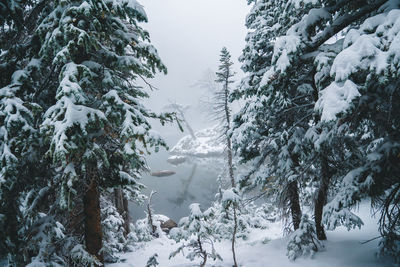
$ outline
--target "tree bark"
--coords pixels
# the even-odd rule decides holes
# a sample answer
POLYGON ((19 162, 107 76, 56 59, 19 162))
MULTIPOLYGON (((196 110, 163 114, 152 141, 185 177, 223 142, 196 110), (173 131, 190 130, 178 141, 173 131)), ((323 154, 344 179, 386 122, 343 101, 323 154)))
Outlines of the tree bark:
POLYGON ((232 238, 232 242, 231 244, 233 257, 234 263, 233 267, 237 267, 238 266, 237 263, 235 249, 235 244, 237 229, 238 224, 237 219, 236 207, 234 204, 233 208, 234 216, 234 228, 232 238))
POLYGON ((117 187, 119 188, 114 188, 114 200, 116 208, 118 212, 122 217, 124 221, 124 226, 123 224, 124 232, 124 236, 126 237, 130 232, 130 219, 128 205, 128 200, 125 196, 121 187, 117 187))
POLYGON ((230 129, 230 111, 228 102, 229 92, 229 76, 230 78, 229 68, 227 68, 227 74, 224 86, 224 107, 226 123, 227 123, 226 129, 224 134, 225 134, 227 141, 228 164, 230 178, 232 187, 235 187, 235 183, 233 169, 232 154, 232 144, 231 139, 228 134, 228 132, 230 129))
POLYGON ((130 217, 128 204, 128 200, 126 196, 124 194, 123 197, 123 202, 124 212, 123 216, 124 222, 124 232, 125 238, 130 232, 130 217))
POLYGON ((228 136, 227 138, 227 145, 228 161, 229 175, 231 182, 231 186, 234 187, 236 186, 234 178, 233 168, 233 164, 232 157, 233 159, 232 153, 233 155, 232 150, 231 140, 228 136))
POLYGON ((104 266, 104 262, 102 253, 100 251, 102 247, 102 230, 101 226, 100 203, 98 185, 96 178, 92 175, 88 190, 84 194, 83 204, 84 202, 85 228, 85 238, 86 248, 89 253, 97 258, 101 264, 97 266, 104 266))
POLYGON ((114 200, 115 206, 119 214, 123 215, 123 206, 122 191, 120 187, 116 187, 118 188, 114 188, 114 200))
POLYGON ((316 228, 317 238, 320 240, 325 240, 327 239, 323 224, 322 223, 323 208, 326 203, 327 199, 327 193, 329 185, 330 179, 330 174, 329 170, 328 159, 324 156, 322 156, 321 165, 321 179, 320 184, 318 190, 317 197, 315 201, 314 214, 316 228))
POLYGON ((294 229, 295 230, 299 229, 302 214, 301 211, 300 203, 299 199, 298 186, 296 181, 295 181, 288 183, 289 203, 290 209, 292 217, 292 221, 294 229))
POLYGON ((199 250, 202 256, 203 260, 203 261, 200 265, 200 267, 204 267, 206 263, 207 259, 207 252, 203 250, 201 241, 199 235, 197 239, 197 240, 199 248, 199 250))

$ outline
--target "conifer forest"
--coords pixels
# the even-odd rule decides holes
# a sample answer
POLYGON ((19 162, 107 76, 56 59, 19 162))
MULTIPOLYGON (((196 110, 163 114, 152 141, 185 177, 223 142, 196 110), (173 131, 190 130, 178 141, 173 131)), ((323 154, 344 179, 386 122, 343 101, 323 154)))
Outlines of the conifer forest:
POLYGON ((0 266, 54 267, 58 266, 161 267, 211 266, 230 267, 385 267, 400 266, 400 0, 20 0, 0 0, 0 266))

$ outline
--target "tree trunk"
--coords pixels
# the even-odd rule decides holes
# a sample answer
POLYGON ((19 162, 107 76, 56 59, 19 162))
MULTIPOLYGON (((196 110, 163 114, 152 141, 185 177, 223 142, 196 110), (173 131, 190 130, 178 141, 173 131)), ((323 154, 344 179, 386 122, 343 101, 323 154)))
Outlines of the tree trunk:
POLYGON ((122 191, 120 187, 116 187, 118 188, 114 188, 114 200, 115 206, 119 214, 123 215, 123 210, 124 210, 123 206, 122 191))
POLYGON ((233 170, 232 153, 232 144, 231 139, 228 134, 228 133, 230 129, 230 111, 228 102, 229 92, 229 69, 228 67, 227 72, 228 72, 224 86, 224 107, 226 123, 227 123, 226 128, 224 133, 226 138, 227 144, 228 161, 229 175, 231 182, 232 187, 235 187, 235 183, 233 170))
POLYGON ((125 238, 130 232, 130 217, 128 204, 128 200, 126 196, 124 194, 123 197, 123 202, 124 212, 123 216, 124 222, 124 232, 125 238))
POLYGON ((328 162, 327 158, 324 156, 322 156, 321 165, 321 179, 320 184, 318 190, 317 197, 315 201, 314 213, 316 229, 317 237, 320 240, 326 240, 327 238, 325 232, 324 227, 322 223, 323 208, 326 203, 327 199, 327 193, 329 185, 330 180, 330 176, 328 162))
POLYGON ((298 182, 294 181, 288 184, 289 201, 290 209, 292 217, 292 221, 294 229, 295 230, 299 229, 302 214, 300 205, 298 189, 297 183, 298 182))
POLYGON ((199 235, 197 239, 197 240, 199 248, 199 250, 202 256, 203 260, 203 261, 200 265, 200 267, 204 267, 206 263, 207 259, 207 252, 204 250, 203 250, 201 241, 199 235))
POLYGON ((231 140, 228 136, 227 138, 228 162, 229 174, 231 182, 232 187, 234 187, 236 186, 235 183, 233 170, 232 153, 231 140))
POLYGON ((232 251, 234 263, 234 266, 232 267, 236 267, 239 265, 237 265, 235 249, 235 244, 237 229, 238 224, 237 219, 236 207, 234 204, 233 208, 234 216, 234 228, 232 238, 232 244, 231 242, 232 247, 232 251))
POLYGON ((97 258, 101 263, 101 264, 97 266, 104 266, 104 262, 102 254, 100 251, 102 247, 102 230, 101 226, 100 203, 98 185, 96 178, 92 176, 90 182, 89 187, 85 193, 83 201, 84 205, 85 225, 85 238, 86 248, 89 253, 97 258))
POLYGON ((124 221, 124 226, 123 224, 124 230, 124 236, 126 237, 130 232, 130 221, 128 205, 128 200, 125 196, 121 187, 117 187, 119 188, 114 188, 114 200, 116 208, 118 212, 122 217, 124 221))

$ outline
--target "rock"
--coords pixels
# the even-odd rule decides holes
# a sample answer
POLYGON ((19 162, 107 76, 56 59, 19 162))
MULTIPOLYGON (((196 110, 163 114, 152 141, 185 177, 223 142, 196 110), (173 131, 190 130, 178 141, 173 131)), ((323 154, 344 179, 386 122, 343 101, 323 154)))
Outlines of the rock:
POLYGON ((176 174, 176 172, 171 170, 160 170, 162 171, 151 172, 150 176, 151 175, 152 176, 159 177, 163 177, 170 176, 176 174))
POLYGON ((172 228, 177 227, 177 223, 172 220, 173 219, 168 219, 167 221, 161 222, 161 228, 164 232, 169 233, 169 232, 172 228))
POLYGON ((184 156, 180 156, 174 155, 176 156, 170 156, 167 160, 167 162, 176 166, 185 162, 186 161, 186 157, 184 156))

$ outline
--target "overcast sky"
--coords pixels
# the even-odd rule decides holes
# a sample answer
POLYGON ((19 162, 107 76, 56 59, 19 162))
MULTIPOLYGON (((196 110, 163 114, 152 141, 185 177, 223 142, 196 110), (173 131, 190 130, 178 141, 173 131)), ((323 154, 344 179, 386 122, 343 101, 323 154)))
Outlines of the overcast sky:
MULTIPOLYGON (((150 82, 161 90, 151 93, 151 99, 145 103, 156 111, 160 111, 168 100, 175 100, 180 103, 192 105, 188 115, 189 119, 196 131, 210 123, 205 120, 205 116, 200 116, 198 109, 198 100, 205 91, 191 86, 201 79, 204 72, 209 68, 216 70, 218 63, 220 50, 225 45, 231 53, 234 63, 234 67, 238 73, 236 80, 240 80, 240 65, 237 59, 240 55, 245 42, 246 29, 244 25, 245 18, 249 10, 246 0, 139 0, 144 7, 149 19, 149 23, 142 25, 145 29, 149 31, 152 43, 157 49, 161 58, 168 69, 168 75, 158 75, 150 82)), ((171 128, 163 129, 163 133, 171 134, 171 128)))

